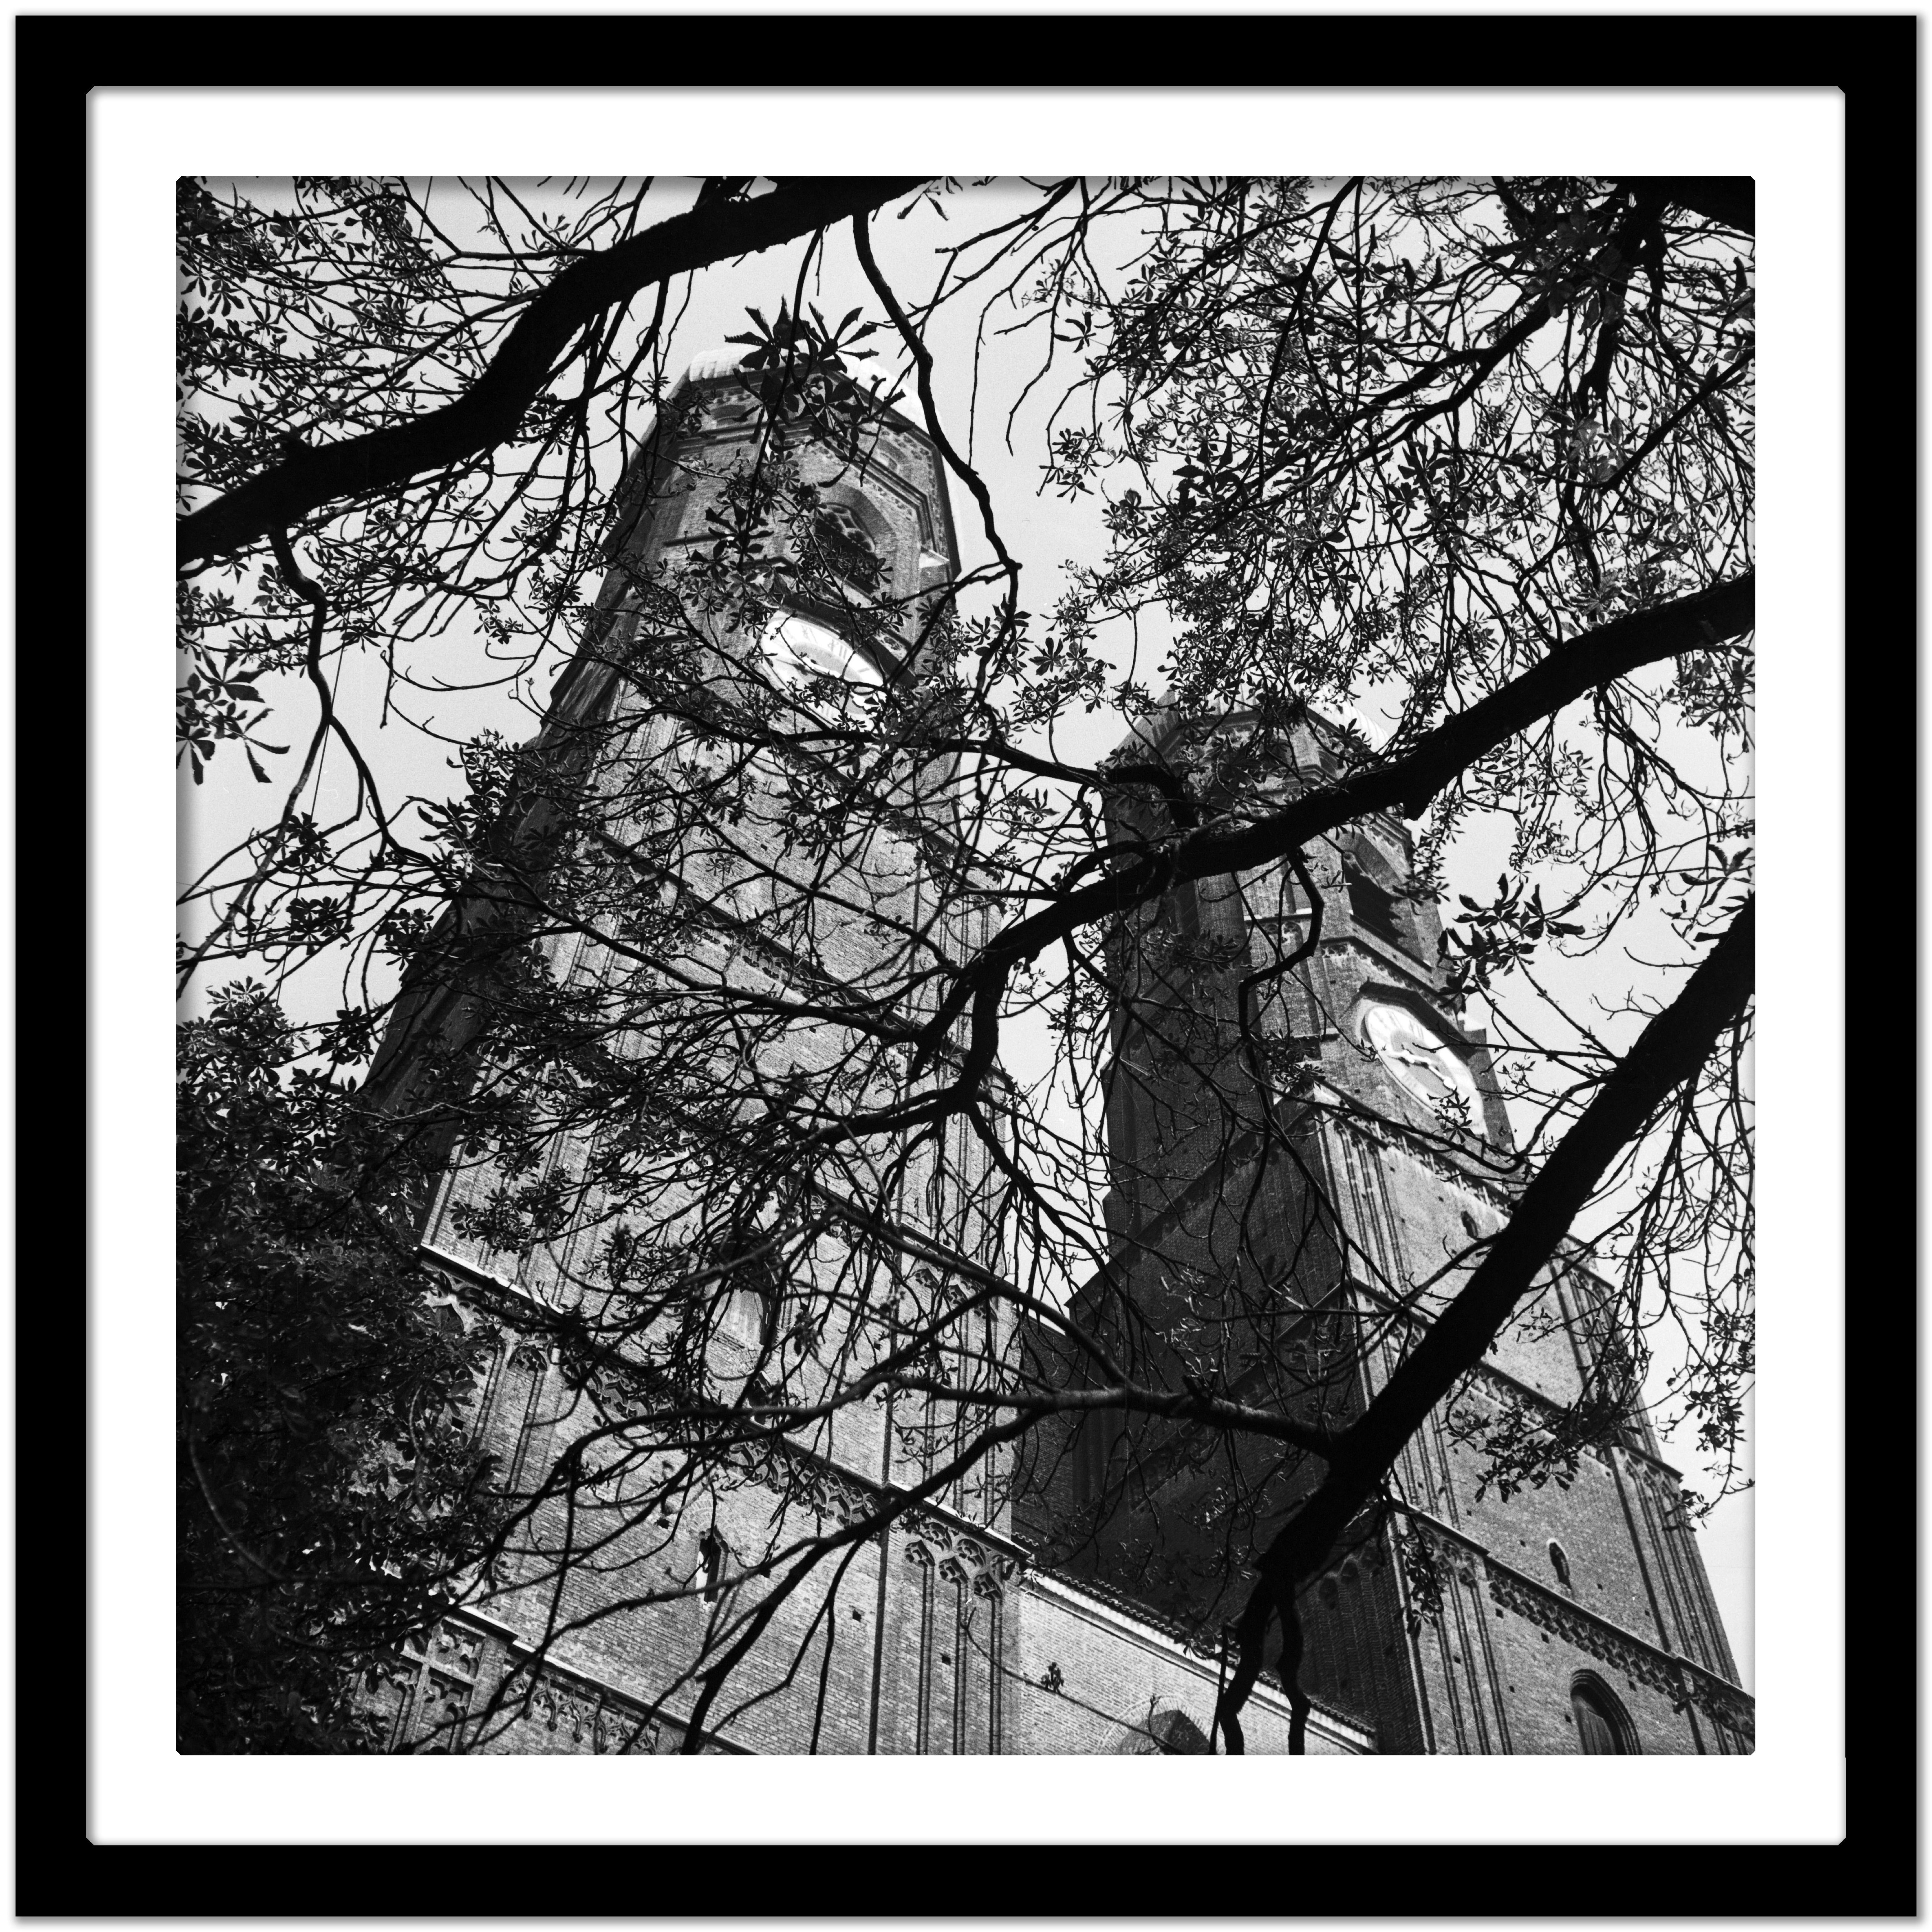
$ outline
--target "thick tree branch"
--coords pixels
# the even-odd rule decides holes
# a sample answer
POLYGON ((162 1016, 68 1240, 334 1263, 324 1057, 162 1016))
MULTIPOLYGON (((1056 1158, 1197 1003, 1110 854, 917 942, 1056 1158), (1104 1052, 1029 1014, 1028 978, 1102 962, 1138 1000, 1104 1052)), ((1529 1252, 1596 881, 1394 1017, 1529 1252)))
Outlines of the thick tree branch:
POLYGON ((969 1005, 974 1012, 974 1036, 961 1084, 967 1088, 991 1068, 996 1046, 1000 996, 1010 970, 1082 926, 1156 896, 1175 882, 1221 876, 1283 858, 1316 838, 1370 813, 1392 811, 1415 818, 1453 778, 1523 730, 1581 697, 1647 664, 1714 646, 1748 632, 1754 626, 1754 572, 1660 607, 1630 614, 1558 646, 1531 670, 1420 737, 1407 753, 1298 797, 1279 812, 1238 829, 1203 829, 1076 891, 995 937, 950 988, 920 1050, 922 1065, 969 1005))
POLYGON ((862 212, 853 216, 852 227, 855 250, 863 270, 914 362, 919 396, 928 432, 950 470, 966 484, 981 511, 984 533, 1009 580, 1011 596, 1018 597, 1018 566, 1009 554, 998 531, 989 493, 980 475, 957 454, 939 420, 932 388, 932 356, 879 269, 871 248, 866 215, 862 212))
POLYGON ((1618 177, 1618 186, 1635 192, 1657 194, 1668 202, 1748 236, 1755 235, 1755 182, 1750 177, 1618 177))
POLYGON ((1618 1154, 1642 1132, 1644 1124, 1675 1090, 1694 1079, 1720 1036, 1741 1017, 1754 986, 1755 898, 1751 898, 1701 963, 1677 999, 1652 1019, 1532 1181, 1465 1288, 1436 1322, 1336 1448, 1344 1468, 1370 1465, 1378 1480, 1402 1445, 1462 1376, 1474 1369, 1618 1154))
POLYGON ((1049 1415, 1084 1414, 1100 1411, 1121 1411, 1280 1442, 1324 1457, 1334 1448, 1335 1438, 1327 1430, 1298 1422, 1287 1414, 1216 1396, 1202 1385, 1166 1390, 1124 1381, 1114 1385, 1028 1393, 1006 1387, 982 1390, 929 1375, 896 1374, 886 1378, 896 1392, 924 1394, 963 1409, 978 1408, 1010 1412, 1036 1422, 1049 1415))
POLYGON ((708 202, 566 268, 530 302, 482 375, 466 393, 440 409, 340 442, 293 449, 281 463, 178 520, 177 564, 182 568, 229 557, 278 530, 288 530, 328 503, 398 488, 419 476, 476 455, 510 437, 571 340, 603 311, 663 278, 770 248, 881 205, 919 186, 914 178, 832 178, 783 181, 770 194, 748 201, 708 202))

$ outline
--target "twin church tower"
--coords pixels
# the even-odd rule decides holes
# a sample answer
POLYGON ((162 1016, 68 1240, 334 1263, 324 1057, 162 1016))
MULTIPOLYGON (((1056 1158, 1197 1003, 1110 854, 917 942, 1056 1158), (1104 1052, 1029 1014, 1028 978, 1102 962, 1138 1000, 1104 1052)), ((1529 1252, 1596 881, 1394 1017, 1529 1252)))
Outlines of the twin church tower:
MULTIPOLYGON (((1208 1749, 1226 1623, 1245 1591, 1239 1560, 1295 1491, 1263 1458, 1101 1413, 1044 1426, 1010 1455, 935 1490, 946 1432, 903 1396, 848 1410, 778 1481, 754 1464, 699 1497, 683 1490, 672 1448, 571 1506, 548 1500, 489 1589, 400 1659, 383 1692, 392 1748, 523 1753, 727 1752, 918 1754, 1184 1753, 1208 1749), (693 1734, 695 1659, 734 1609, 733 1567, 747 1554, 854 1522, 914 1487, 931 1492, 788 1600, 693 1734)), ((1339 1417, 1385 1381, 1440 1281, 1509 1214, 1509 1125, 1484 1053, 1442 994, 1432 907, 1408 893, 1411 846, 1397 821, 1354 825, 1298 874, 1281 868, 1174 890, 1112 964, 1121 996, 1107 1082, 1111 1261, 1076 1298, 1090 1329, 1152 1373, 1209 1368, 1221 1385, 1339 1417)), ((1750 1750, 1751 1718, 1671 1470, 1640 1413, 1580 1459, 1573 1479, 1500 1497, 1480 1482, 1486 1431, 1564 1405, 1601 1384, 1597 1284, 1571 1267, 1402 1455, 1400 1516, 1368 1527, 1304 1597, 1311 1754, 1726 1754, 1750 1750)), ((454 1156, 422 1230, 425 1256, 450 1282, 450 1318, 502 1331, 477 1418, 512 1491, 534 1492, 572 1442, 651 1410, 646 1374, 569 1372, 532 1314, 578 1305, 596 1219, 519 1252, 492 1247, 475 1210, 494 1184, 488 1162, 454 1156)), ((616 790, 662 751, 661 722, 626 723, 618 662, 649 620, 632 587, 719 538, 721 512, 760 428, 737 357, 693 364, 624 489, 598 624, 553 699, 544 738, 598 728, 584 784, 616 790)), ((691 973, 736 988, 902 984, 923 883, 960 854, 946 809, 912 800, 900 832, 867 847, 859 879, 788 906, 783 864, 754 890, 701 859, 638 890, 665 903, 702 897, 691 973)), ((941 463, 920 428, 878 410, 855 457, 807 440, 791 454, 817 494, 817 538, 885 604, 913 611, 959 568, 941 463)), ((993 1156, 962 1131, 913 1173, 880 1177, 894 1214, 947 1252, 997 1272, 1005 1256, 993 1156)), ((1172 716, 1139 727, 1140 748, 1197 766, 1246 763, 1248 782, 1289 792, 1336 769, 1322 722, 1172 716)), ((809 598, 785 602, 761 641, 786 675, 878 678, 882 646, 809 598)), ((457 992, 430 986, 400 1006, 371 1084, 394 1097, 460 1024, 457 992)), ((1045 1334, 988 1324, 985 1372, 1080 1376, 1045 1334)), ((748 1288, 721 1323, 716 1346, 754 1358, 778 1306, 748 1288)), ((1286 1750, 1288 1700, 1264 1678, 1243 1716, 1250 1752, 1286 1750)), ((605 970, 596 940, 578 938, 550 964, 566 985, 605 970)), ((729 1216, 691 1180, 692 1227, 729 1216)), ((957 958, 986 937, 963 927, 944 936, 957 958)))

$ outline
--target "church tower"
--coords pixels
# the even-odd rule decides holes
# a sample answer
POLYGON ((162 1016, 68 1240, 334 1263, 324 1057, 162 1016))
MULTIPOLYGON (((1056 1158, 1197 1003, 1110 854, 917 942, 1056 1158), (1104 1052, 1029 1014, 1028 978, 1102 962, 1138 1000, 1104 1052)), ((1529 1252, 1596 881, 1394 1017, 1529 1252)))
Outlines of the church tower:
MULTIPOLYGON (((1360 1411, 1510 1214, 1514 1186, 1510 1128, 1481 1034, 1466 1029, 1437 969, 1438 916, 1412 877, 1413 846, 1399 820, 1363 819, 1310 852, 1302 874, 1280 863, 1227 880, 1180 884, 1115 938, 1115 1051, 1108 1080, 1112 1258, 1078 1306, 1118 1358, 1168 1378, 1208 1370, 1217 1386, 1333 1426, 1360 1411)), ((1629 1387, 1604 1314, 1610 1292, 1580 1262, 1560 1258, 1477 1377, 1407 1445, 1392 1483, 1401 1507, 1362 1532, 1304 1592, 1304 1682, 1318 1704, 1368 1729, 1380 1753, 1735 1753, 1750 1749, 1751 1718, 1671 1469, 1629 1387), (1557 1479, 1504 1495, 1484 1480, 1486 1442, 1547 1427, 1579 1403, 1613 1418, 1557 1479)), ((1039 1456, 1019 1529, 1069 1573, 1089 1576, 1205 1635, 1218 1631, 1245 1594, 1240 1555, 1263 1544, 1316 1474, 1273 1450, 1191 1441, 1186 1430, 1100 1414, 1039 1456)), ((1282 799, 1337 776, 1340 735, 1317 718, 1185 719, 1171 713, 1150 720, 1126 749, 1182 772, 1202 798, 1282 799)), ((1115 794, 1113 836, 1158 832, 1144 789, 1115 794)))
MULTIPOLYGON (((450 1321, 500 1327, 504 1341, 481 1394, 478 1424, 527 1512, 502 1578, 404 1664, 390 1693, 394 1748, 516 1752, 998 1753, 1006 1743, 1016 1559, 997 1463, 950 1484, 790 1594, 694 1737, 695 1670, 770 1581, 746 1574, 771 1552, 852 1522, 945 1466, 947 1425, 908 1398, 844 1406, 812 1437, 696 1470, 648 1420, 699 1385, 727 1399, 782 1376, 787 1400, 810 1400, 813 1376, 882 1352, 928 1292, 910 1270, 892 1306, 802 1330, 801 1270, 828 1281, 846 1262, 835 1238, 795 1243, 742 1175, 758 1172, 754 1144, 724 1185, 690 1162, 666 1175, 650 1218, 678 1248, 676 1272, 702 1282, 694 1359, 675 1388, 641 1349, 560 1346, 558 1317, 609 1324, 608 1258, 627 1231, 602 1208, 594 1149, 560 1132, 545 1158, 572 1197, 562 1232, 517 1248, 494 1245, 504 1175, 491 1158, 456 1150, 423 1227, 424 1253, 451 1281, 450 1321), (614 1472, 566 1491, 548 1477, 585 1443, 614 1472)), ((831 1024, 765 1023, 760 996, 808 1003, 816 987, 849 999, 904 980, 909 943, 968 951, 982 938, 983 916, 934 913, 922 882, 963 862, 940 787, 929 808, 909 779, 895 830, 871 814, 862 850, 786 836, 782 772, 738 752, 708 706, 725 691, 808 736, 830 678, 871 687, 911 676, 934 592, 957 572, 957 548, 938 457, 925 433, 895 412, 862 402, 836 436, 799 425, 776 448, 739 355, 698 361, 671 388, 618 496, 606 580, 583 646, 560 680, 534 749, 591 809, 554 838, 620 833, 637 917, 674 922, 673 992, 632 995, 621 1019, 660 1054, 670 1027, 688 1060, 722 1052, 763 1069, 776 1092, 794 1069, 874 1084, 903 1070, 831 1024), (750 618, 703 574, 747 515, 776 526, 778 564, 750 618), (770 472, 782 472, 782 501, 755 495, 770 472)), ((952 1252, 996 1266, 1000 1245, 986 1154, 962 1130, 908 1164, 846 1164, 847 1196, 892 1211, 952 1252)), ((395 1102, 467 1024, 460 988, 429 984, 404 1002, 372 1079, 395 1102)), ((581 930, 544 942, 554 982, 587 1010, 621 973, 611 947, 581 930)))

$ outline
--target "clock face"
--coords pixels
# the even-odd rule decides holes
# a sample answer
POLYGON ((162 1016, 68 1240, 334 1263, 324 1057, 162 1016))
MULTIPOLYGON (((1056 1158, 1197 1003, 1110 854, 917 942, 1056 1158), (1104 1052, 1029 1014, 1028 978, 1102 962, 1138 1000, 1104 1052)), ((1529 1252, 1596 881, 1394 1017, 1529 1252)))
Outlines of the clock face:
POLYGON ((829 626, 794 612, 782 615, 766 630, 764 642, 770 659, 781 677, 789 682, 808 674, 830 674, 851 682, 878 686, 883 680, 871 661, 829 626))
POLYGON ((1468 1064, 1450 1045, 1407 1007, 1391 1004, 1370 1004, 1363 1008, 1358 1021, 1358 1038, 1404 1088, 1434 1111, 1453 1094, 1462 1101, 1472 1128, 1482 1119, 1479 1099, 1468 1064))

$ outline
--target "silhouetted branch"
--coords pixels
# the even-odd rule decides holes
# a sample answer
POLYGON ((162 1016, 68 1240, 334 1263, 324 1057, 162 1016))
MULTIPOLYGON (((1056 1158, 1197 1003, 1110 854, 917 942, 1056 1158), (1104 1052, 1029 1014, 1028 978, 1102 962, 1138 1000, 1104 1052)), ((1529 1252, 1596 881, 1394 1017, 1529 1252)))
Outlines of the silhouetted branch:
POLYGON ((765 195, 745 201, 711 200, 562 270, 531 300, 484 373, 464 394, 440 409, 340 442, 293 449, 279 464, 181 518, 177 526, 177 564, 182 568, 231 556, 278 530, 288 530, 327 505, 392 491, 428 473, 463 461, 508 440, 572 338, 604 310, 659 280, 789 242, 916 188, 917 178, 788 179, 765 195))

